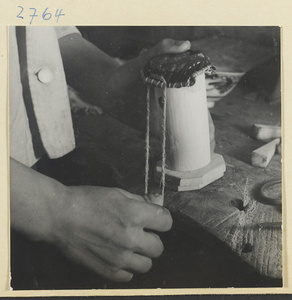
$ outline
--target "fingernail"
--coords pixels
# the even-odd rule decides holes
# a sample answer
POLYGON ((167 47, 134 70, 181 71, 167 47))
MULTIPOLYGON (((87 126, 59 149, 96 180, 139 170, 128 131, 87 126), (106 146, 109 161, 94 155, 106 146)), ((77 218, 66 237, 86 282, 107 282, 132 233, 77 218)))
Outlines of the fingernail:
POLYGON ((176 39, 175 43, 178 47, 179 46, 187 42, 188 41, 180 40, 181 41, 177 40, 176 39))
POLYGON ((151 191, 151 195, 156 196, 154 197, 158 197, 162 196, 162 192, 161 188, 156 188, 151 191))
POLYGON ((161 194, 156 194, 156 193, 154 194, 149 194, 148 197, 150 199, 151 203, 161 205, 162 207, 163 203, 163 198, 161 194))

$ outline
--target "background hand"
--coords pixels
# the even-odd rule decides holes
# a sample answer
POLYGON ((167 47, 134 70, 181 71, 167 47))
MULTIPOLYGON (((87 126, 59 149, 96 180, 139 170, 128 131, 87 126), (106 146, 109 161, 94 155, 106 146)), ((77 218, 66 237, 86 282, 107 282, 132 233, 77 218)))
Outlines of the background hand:
POLYGON ((168 39, 164 39, 155 46, 153 47, 153 51, 157 52, 156 53, 156 55, 167 53, 174 53, 172 54, 185 52, 191 49, 191 45, 190 41, 186 40, 187 41, 181 41, 170 39, 166 38, 168 39))

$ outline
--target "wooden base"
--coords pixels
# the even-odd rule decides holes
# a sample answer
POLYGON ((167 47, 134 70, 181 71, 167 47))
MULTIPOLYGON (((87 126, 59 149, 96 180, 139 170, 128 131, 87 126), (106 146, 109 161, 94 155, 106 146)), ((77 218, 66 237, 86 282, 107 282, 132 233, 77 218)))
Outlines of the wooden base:
MULTIPOLYGON (((211 158, 211 162, 206 166, 197 170, 193 171, 188 171, 182 172, 165 169, 165 186, 170 189, 177 191, 185 191, 196 190, 200 189, 209 184, 222 177, 226 169, 225 163, 222 155, 217 154, 213 153, 211 158)), ((161 160, 157 164, 155 171, 155 181, 159 183, 161 175, 162 168, 161 167, 161 160)))

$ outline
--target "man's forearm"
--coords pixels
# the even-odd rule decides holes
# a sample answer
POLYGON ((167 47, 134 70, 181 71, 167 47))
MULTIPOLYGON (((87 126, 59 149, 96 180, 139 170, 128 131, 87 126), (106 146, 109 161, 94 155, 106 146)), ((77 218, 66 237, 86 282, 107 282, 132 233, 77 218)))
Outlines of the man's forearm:
POLYGON ((36 240, 44 240, 49 241, 51 240, 52 224, 54 221, 55 212, 58 212, 58 205, 62 200, 62 195, 64 195, 65 187, 60 183, 50 178, 36 172, 11 158, 10 161, 10 211, 11 227, 21 232, 31 239, 36 240))
POLYGON ((75 88, 91 103, 99 105, 103 108, 104 101, 109 97, 114 97, 118 95, 130 93, 132 95, 141 90, 142 82, 140 75, 140 71, 149 59, 154 55, 154 51, 147 52, 143 55, 129 61, 123 65, 119 65, 116 61, 89 42, 84 39, 78 34, 72 34, 60 39, 59 42, 67 80, 68 84, 75 88))
POLYGON ((89 42, 84 39, 80 35, 75 33, 61 38, 59 40, 59 44, 66 76, 67 83, 79 91, 82 95, 86 97, 86 100, 94 104, 100 104, 99 101, 104 98, 106 92, 106 88, 105 84, 110 76, 118 66, 118 63, 106 54, 89 42))

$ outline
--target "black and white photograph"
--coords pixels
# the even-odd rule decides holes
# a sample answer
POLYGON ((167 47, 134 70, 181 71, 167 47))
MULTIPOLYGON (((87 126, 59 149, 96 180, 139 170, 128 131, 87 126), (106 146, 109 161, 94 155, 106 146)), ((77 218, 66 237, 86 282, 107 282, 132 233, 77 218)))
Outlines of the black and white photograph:
POLYGON ((10 177, 10 253, 11 290, 161 289, 220 288, 266 288, 283 287, 282 157, 281 86, 281 26, 9 26, 9 135, 10 177))

